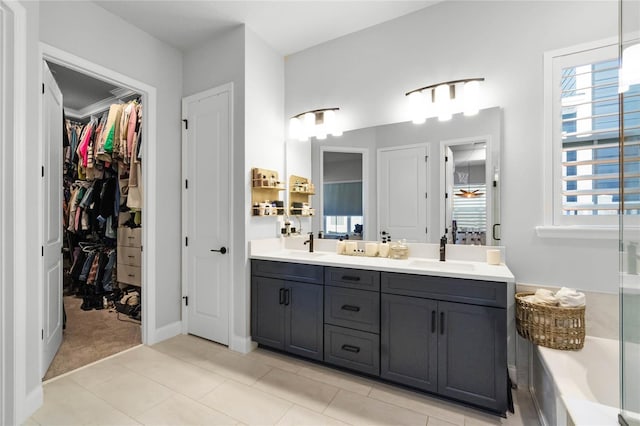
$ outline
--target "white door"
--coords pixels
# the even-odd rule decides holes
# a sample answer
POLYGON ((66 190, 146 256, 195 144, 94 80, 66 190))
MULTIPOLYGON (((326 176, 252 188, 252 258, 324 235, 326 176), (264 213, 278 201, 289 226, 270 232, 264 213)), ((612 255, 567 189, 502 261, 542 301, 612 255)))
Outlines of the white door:
POLYGON ((410 242, 427 242, 427 146, 416 146, 414 147, 401 147, 393 149, 378 150, 379 167, 378 196, 379 231, 394 241, 405 239, 410 242))
POLYGON ((183 99, 184 137, 184 193, 183 211, 185 219, 185 250, 183 258, 186 284, 185 304, 188 333, 227 345, 229 341, 229 313, 231 278, 231 260, 229 243, 231 239, 230 209, 231 205, 230 153, 231 145, 231 87, 224 87, 188 97, 183 99))
POLYGON ((43 324, 42 328, 43 352, 41 370, 41 376, 44 376, 62 342, 63 320, 62 265, 62 256, 61 251, 63 243, 62 218, 62 176, 63 160, 62 151, 63 113, 62 94, 55 81, 46 63, 43 61, 43 78, 44 82, 43 105, 43 207, 43 246, 42 250, 43 262, 43 324))

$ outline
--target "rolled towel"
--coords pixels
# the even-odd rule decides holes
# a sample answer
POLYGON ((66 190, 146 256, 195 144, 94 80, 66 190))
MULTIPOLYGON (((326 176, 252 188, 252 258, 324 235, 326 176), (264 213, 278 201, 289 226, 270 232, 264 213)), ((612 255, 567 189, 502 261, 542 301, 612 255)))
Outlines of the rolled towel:
POLYGON ((545 289, 537 289, 534 295, 534 302, 542 305, 551 306, 557 306, 558 300, 552 291, 545 289))
POLYGON ((580 307, 586 305, 586 298, 584 293, 576 291, 575 289, 563 287, 554 295, 558 299, 559 306, 564 307, 580 307))

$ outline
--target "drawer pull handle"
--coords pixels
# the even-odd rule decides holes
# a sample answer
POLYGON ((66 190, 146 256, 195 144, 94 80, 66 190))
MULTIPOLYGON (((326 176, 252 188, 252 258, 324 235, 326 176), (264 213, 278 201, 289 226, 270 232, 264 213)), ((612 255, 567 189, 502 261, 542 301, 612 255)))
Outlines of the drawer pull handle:
POLYGON ((360 348, 355 346, 345 344, 345 345, 342 346, 342 350, 355 353, 359 353, 360 352, 360 348))
POLYGON ((129 277, 135 277, 135 274, 128 274, 129 277))
POLYGON ((285 289, 284 295, 285 295, 284 301, 284 305, 287 306, 290 304, 290 297, 291 299, 290 293, 290 289, 285 289))
POLYGON ((135 256, 133 255, 129 255, 126 257, 131 258, 135 258, 135 256))
POLYGON ((346 276, 342 276, 342 280, 351 281, 360 281, 360 277, 358 276, 352 276, 344 275, 346 276))
POLYGON ((344 305, 340 308, 343 310, 355 312, 359 312, 360 311, 360 307, 352 305, 344 305))
POLYGON ((436 332, 436 311, 434 310, 432 310, 431 321, 431 332, 434 333, 436 332))
POLYGON ((441 335, 444 334, 445 330, 445 323, 444 317, 445 319, 444 312, 441 312, 440 315, 440 333, 441 335))
POLYGON ((279 291, 279 304, 284 304, 284 294, 285 290, 284 288, 280 288, 279 291))
POLYGON ((133 236, 129 236, 126 238, 131 239, 135 239, 135 237, 133 236))

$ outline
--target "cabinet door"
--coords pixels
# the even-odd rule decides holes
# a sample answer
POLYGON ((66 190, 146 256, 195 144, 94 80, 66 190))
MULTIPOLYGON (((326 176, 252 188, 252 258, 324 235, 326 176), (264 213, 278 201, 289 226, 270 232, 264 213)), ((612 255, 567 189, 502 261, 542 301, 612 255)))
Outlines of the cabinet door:
POLYGON ((252 339, 258 343, 278 349, 284 349, 285 345, 285 305, 280 300, 284 300, 285 282, 282 280, 253 276, 251 283, 251 317, 252 339))
POLYGON ((389 380, 429 391, 437 391, 437 386, 437 302, 429 299, 423 299, 405 296, 382 294, 381 299, 381 377, 389 380))
POLYGON ((450 397, 501 412, 505 412, 507 408, 506 316, 504 309, 449 302, 439 302, 438 353, 439 366, 438 371, 438 393, 450 397))
POLYGON ((309 358, 319 360, 323 360, 323 285, 318 285, 286 281, 287 292, 285 300, 286 323, 285 330, 285 350, 292 353, 309 358))

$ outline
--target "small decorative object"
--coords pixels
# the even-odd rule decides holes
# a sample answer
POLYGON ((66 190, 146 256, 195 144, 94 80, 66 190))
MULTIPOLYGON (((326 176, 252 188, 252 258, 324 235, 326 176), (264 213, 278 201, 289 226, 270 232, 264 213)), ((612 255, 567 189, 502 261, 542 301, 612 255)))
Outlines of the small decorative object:
POLYGON ((374 257, 377 256, 378 252, 378 243, 365 243, 365 255, 370 257, 374 257))
POLYGON ((389 251, 389 257, 393 259, 408 259, 409 253, 409 249, 406 244, 406 240, 402 240, 391 244, 389 251))

